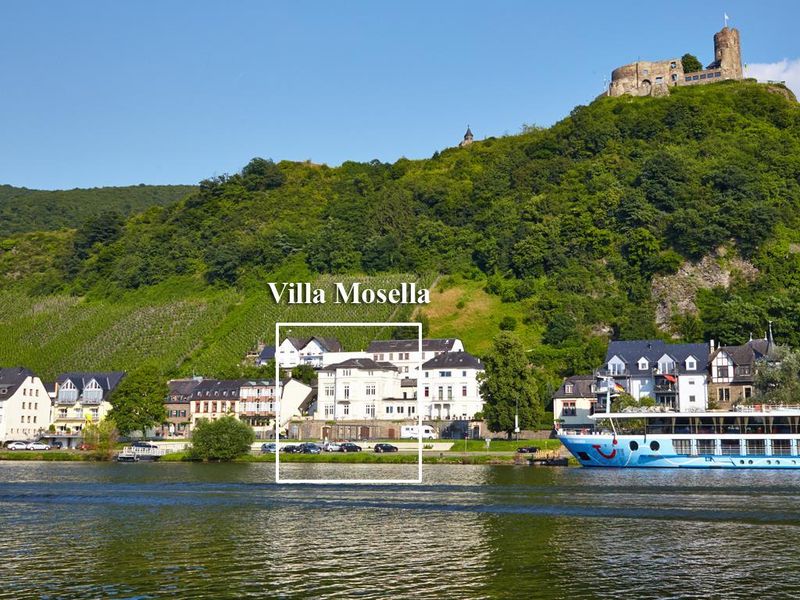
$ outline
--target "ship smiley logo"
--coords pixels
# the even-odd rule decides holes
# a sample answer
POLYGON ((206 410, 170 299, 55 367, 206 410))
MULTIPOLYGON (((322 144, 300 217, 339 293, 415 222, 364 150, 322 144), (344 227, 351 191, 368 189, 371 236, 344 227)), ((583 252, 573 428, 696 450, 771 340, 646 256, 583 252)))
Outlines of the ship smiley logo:
MULTIPOLYGON (((609 460, 615 458, 617 452, 617 448, 613 448, 611 452, 607 454, 602 450, 600 444, 595 444, 591 446, 603 457, 609 460)), ((613 439, 612 443, 615 447, 617 444, 617 440, 613 439)))

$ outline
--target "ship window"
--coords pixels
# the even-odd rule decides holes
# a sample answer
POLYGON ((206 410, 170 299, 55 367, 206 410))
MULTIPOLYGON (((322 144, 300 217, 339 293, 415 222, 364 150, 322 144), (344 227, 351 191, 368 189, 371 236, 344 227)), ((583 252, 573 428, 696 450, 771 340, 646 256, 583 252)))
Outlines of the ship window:
POLYGON ((746 442, 748 455, 766 455, 765 446, 765 440, 747 440, 746 442))
POLYGON ((715 440, 711 439, 698 439, 696 443, 697 443, 697 453, 703 455, 715 455, 715 440))
POLYGON ((691 454, 691 440, 687 439, 673 439, 673 447, 676 454, 681 455, 687 455, 691 454))
POLYGON ((631 450, 634 451, 638 450, 639 446, 637 442, 635 441, 630 441, 629 445, 631 450))
POLYGON ((583 451, 581 451, 576 454, 578 454, 578 458, 585 461, 589 461, 590 459, 587 453, 583 451))
POLYGON ((791 441, 787 439, 773 439, 772 442, 772 455, 777 455, 787 456, 791 454, 791 441))
POLYGON ((651 451, 657 451, 660 449, 660 445, 659 442, 655 441, 653 441, 650 443, 650 447, 651 451))
POLYGON ((740 454, 740 444, 738 439, 721 439, 721 454, 726 455, 736 455, 740 454))

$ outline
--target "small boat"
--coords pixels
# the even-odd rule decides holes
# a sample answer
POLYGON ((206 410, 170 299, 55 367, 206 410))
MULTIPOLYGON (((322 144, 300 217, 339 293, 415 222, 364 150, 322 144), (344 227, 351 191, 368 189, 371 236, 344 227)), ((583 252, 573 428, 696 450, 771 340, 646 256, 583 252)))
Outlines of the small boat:
POLYGON ((122 453, 118 454, 116 458, 117 462, 131 463, 139 461, 139 457, 134 454, 126 454, 122 453))
POLYGON ((581 465, 589 467, 644 468, 709 468, 800 469, 800 407, 755 405, 738 407, 730 411, 680 412, 638 410, 634 412, 600 412, 590 416, 595 422, 594 429, 577 431, 559 430, 557 437, 581 465))

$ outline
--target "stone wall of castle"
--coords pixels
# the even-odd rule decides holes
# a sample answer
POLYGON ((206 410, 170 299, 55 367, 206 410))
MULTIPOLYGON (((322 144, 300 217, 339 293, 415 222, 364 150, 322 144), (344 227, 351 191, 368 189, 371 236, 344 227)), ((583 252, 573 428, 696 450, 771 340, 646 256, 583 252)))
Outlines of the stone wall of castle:
POLYGON ((638 61, 618 68, 613 71, 607 95, 618 96, 625 94, 639 96, 658 96, 668 94, 670 86, 697 85, 728 79, 743 79, 739 30, 725 27, 714 35, 714 51, 715 59, 705 70, 689 73, 685 73, 680 59, 674 59, 658 61, 638 61))

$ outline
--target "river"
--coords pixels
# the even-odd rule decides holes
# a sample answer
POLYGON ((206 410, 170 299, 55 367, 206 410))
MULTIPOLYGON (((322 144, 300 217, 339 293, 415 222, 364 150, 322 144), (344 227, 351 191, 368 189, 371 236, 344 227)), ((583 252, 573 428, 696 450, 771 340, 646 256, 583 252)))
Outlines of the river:
MULTIPOLYGON (((0 462, 0 599, 191 598, 376 598, 703 598, 798 597, 800 588, 795 575, 800 569, 800 472, 681 470, 636 470, 426 465, 423 485, 274 485, 272 464, 121 464, 0 462)), ((400 478, 410 476, 404 465, 286 464, 281 477, 341 477, 400 478)))

